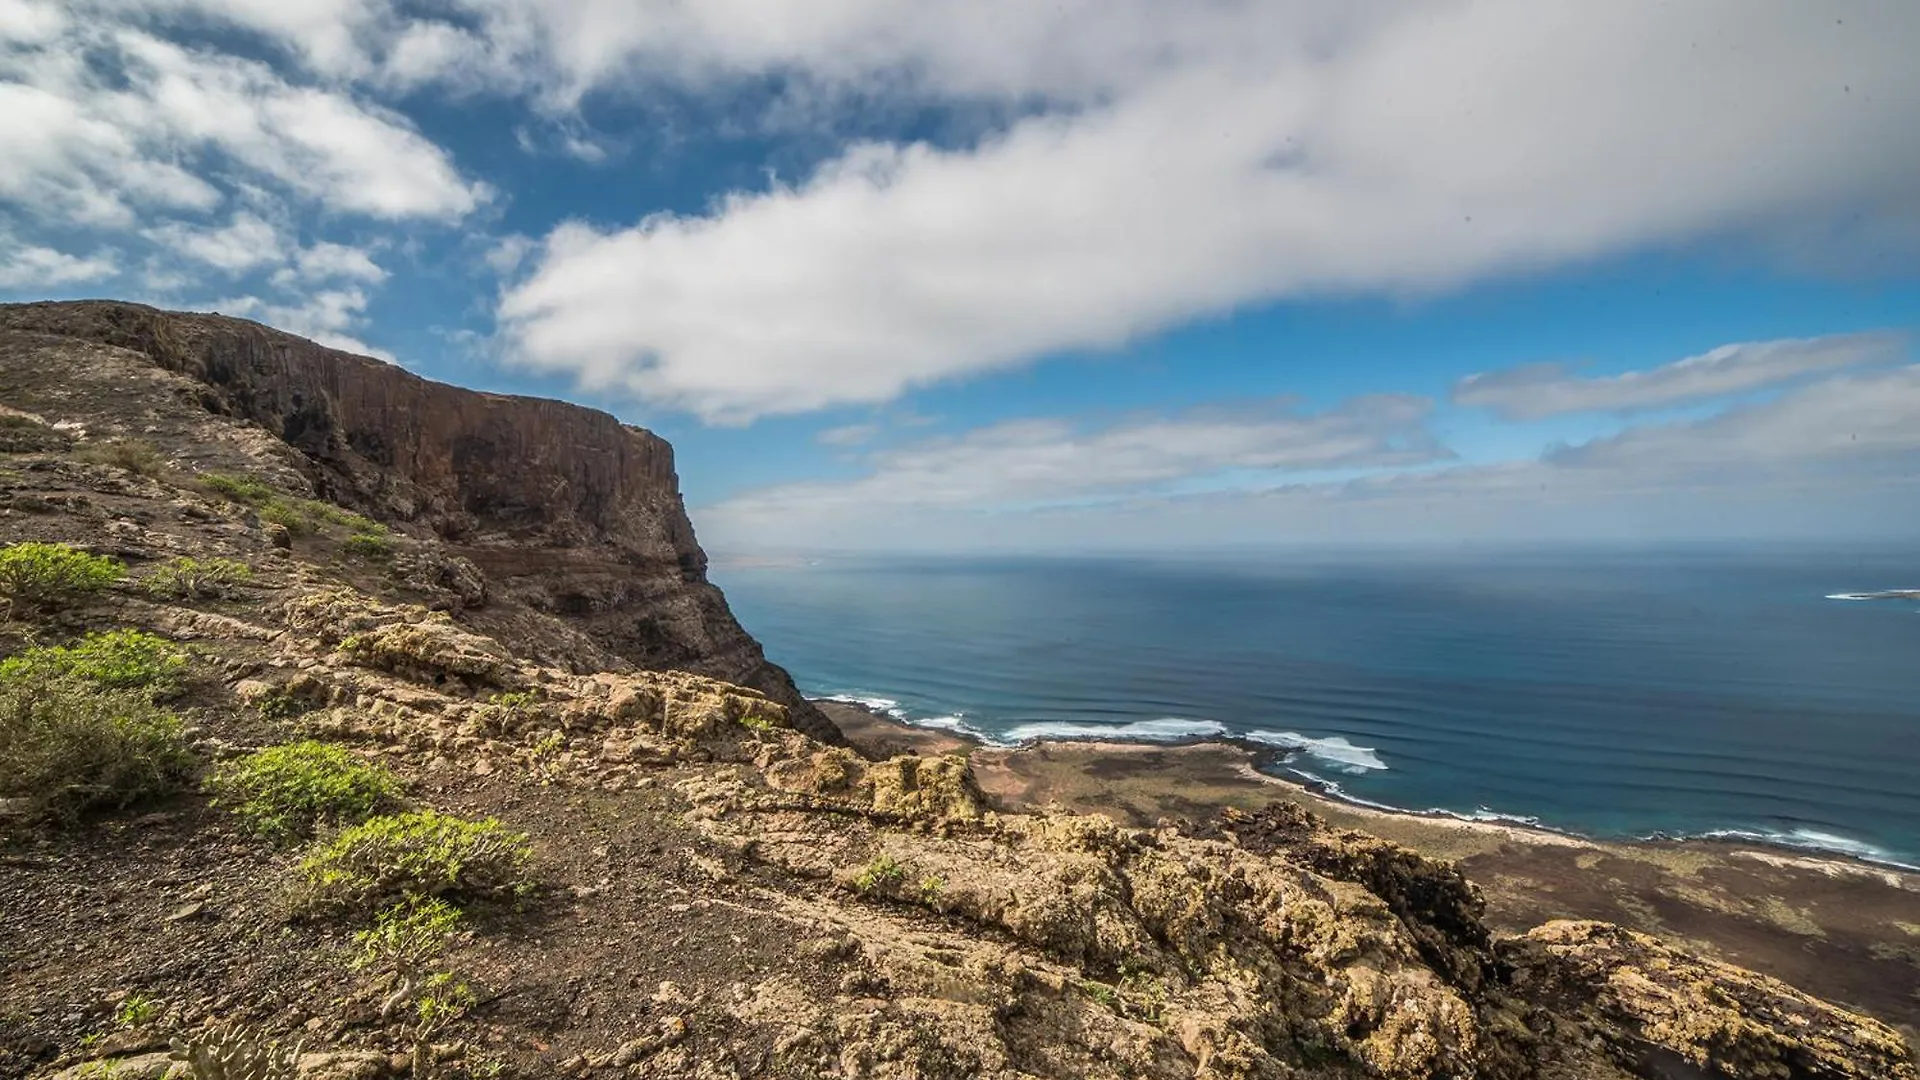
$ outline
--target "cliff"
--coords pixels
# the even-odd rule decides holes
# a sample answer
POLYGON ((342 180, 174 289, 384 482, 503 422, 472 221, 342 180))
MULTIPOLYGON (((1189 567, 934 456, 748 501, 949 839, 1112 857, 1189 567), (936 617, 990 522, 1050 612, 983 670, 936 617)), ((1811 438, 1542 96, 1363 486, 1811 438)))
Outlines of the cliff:
MULTIPOLYGON (((256 424, 302 455, 297 464, 319 497, 411 531, 430 533, 485 574, 487 600, 524 606, 576 626, 607 651, 642 668, 687 670, 759 689, 791 708, 799 728, 826 741, 840 741, 837 733, 733 618, 720 591, 706 579, 706 563, 682 504, 669 443, 597 411, 557 401, 479 393, 426 380, 392 364, 331 349, 242 319, 161 311, 124 302, 0 304, 0 329, 128 350, 197 384, 195 399, 207 411, 256 424)), ((35 383, 80 360, 57 349, 34 349, 35 383)), ((113 404, 109 399, 91 414, 68 407, 70 422, 112 423, 113 404)))
POLYGON ((1555 921, 1509 936, 1487 926, 1481 892, 1460 870, 1281 804, 1134 829, 1101 815, 995 804, 963 753, 865 757, 802 731, 804 711, 768 692, 684 670, 639 669, 604 596, 558 604, 575 586, 541 559, 592 567, 629 550, 635 596, 705 595, 659 442, 561 408, 454 395, 431 422, 346 388, 355 372, 432 411, 439 391, 262 330, 108 304, 9 308, 0 327, 0 1076, 316 1080, 592 1077, 931 1080, 1920 1080, 1911 1050, 1894 1027, 1776 980, 1607 923, 1555 921), (458 433, 540 459, 540 475, 602 493, 513 510, 517 480, 464 474, 458 433), (542 422, 571 431, 624 441, 556 449, 539 440, 542 422), (118 319, 157 319, 156 339, 110 338, 118 319), (489 416, 525 427, 513 435, 469 428, 489 416), (380 445, 362 419, 385 414, 380 445))

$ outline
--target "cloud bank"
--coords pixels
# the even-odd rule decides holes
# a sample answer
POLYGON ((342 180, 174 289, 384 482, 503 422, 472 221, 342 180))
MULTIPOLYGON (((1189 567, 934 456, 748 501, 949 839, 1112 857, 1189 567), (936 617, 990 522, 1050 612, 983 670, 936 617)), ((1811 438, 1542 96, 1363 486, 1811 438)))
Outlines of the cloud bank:
POLYGON ((1174 325, 1280 299, 1366 292, 1419 296, 1496 276, 1705 241, 1833 259, 1915 249, 1920 237, 1920 143, 1908 130, 1920 106, 1920 73, 1905 44, 1920 37, 1920 7, 1751 3, 1552 5, 1511 1, 1343 7, 1312 4, 1115 5, 1079 40, 1094 5, 1019 5, 1002 25, 983 18, 904 24, 899 4, 829 4, 817 22, 743 3, 727 7, 756 29, 720 40, 705 16, 670 17, 643 3, 627 29, 602 24, 604 52, 557 52, 569 79, 589 79, 669 42, 688 50, 669 70, 689 79, 754 68, 835 84, 893 77, 936 100, 984 96, 1039 103, 1024 118, 972 146, 876 141, 850 147, 798 181, 727 195, 702 214, 656 214, 624 228, 572 221, 548 233, 527 274, 503 295, 498 312, 518 359, 531 368, 725 422, 891 398, 907 390, 1070 351, 1111 349, 1174 325), (978 27, 991 25, 1005 55, 990 55, 978 27))
MULTIPOLYGON (((1431 432, 1431 403, 1411 397, 1365 398, 1321 414, 1277 414, 1264 420, 1198 411, 1163 418, 1141 417, 1091 431, 1061 418, 995 425, 965 435, 868 453, 865 475, 849 480, 789 484, 744 494, 697 511, 702 530, 718 549, 784 547, 956 550, 1145 550, 1238 545, 1518 540, 1828 538, 1913 531, 1920 520, 1920 365, 1903 364, 1882 370, 1830 373, 1762 402, 1734 403, 1705 417, 1644 424, 1519 461, 1461 464, 1431 432)), ((1676 364, 1637 373, 1643 381, 1676 364)))
POLYGON ((1899 360, 1906 351, 1905 335, 1894 332, 1873 332, 1823 337, 1730 344, 1650 370, 1596 378, 1581 378, 1563 364, 1537 364, 1505 371, 1468 376, 1455 385, 1451 396, 1456 403, 1489 408, 1505 419, 1528 421, 1562 414, 1599 411, 1632 412, 1688 404, 1777 385, 1840 369, 1885 364, 1899 360))

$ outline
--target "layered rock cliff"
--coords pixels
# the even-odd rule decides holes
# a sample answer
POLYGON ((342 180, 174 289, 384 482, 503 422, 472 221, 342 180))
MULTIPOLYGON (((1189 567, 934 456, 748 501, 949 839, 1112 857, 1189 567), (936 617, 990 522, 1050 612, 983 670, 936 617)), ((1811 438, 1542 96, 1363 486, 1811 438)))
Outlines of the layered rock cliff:
MULTIPOLYGON (((819 739, 841 741, 829 721, 800 697, 787 673, 766 660, 760 646, 734 620, 720 591, 706 579, 707 562, 682 505, 671 446, 664 439, 600 412, 558 401, 480 393, 430 381, 379 360, 346 353, 238 318, 170 312, 116 301, 0 305, 0 329, 126 349, 197 384, 197 403, 210 412, 257 424, 302 455, 295 463, 320 497, 409 530, 428 531, 485 575, 489 599, 520 604, 580 628, 606 651, 643 668, 688 670, 761 690, 791 708, 797 726, 819 739)), ((37 349, 37 363, 63 364, 59 350, 37 349)))

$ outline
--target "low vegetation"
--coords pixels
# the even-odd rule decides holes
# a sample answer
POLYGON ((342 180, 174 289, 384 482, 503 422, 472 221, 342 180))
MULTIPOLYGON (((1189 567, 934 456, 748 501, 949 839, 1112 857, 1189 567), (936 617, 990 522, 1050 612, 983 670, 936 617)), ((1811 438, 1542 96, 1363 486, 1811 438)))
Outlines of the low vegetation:
POLYGON ((178 717, 154 704, 150 695, 142 690, 104 688, 71 675, 60 675, 40 666, 16 669, 0 681, 0 795, 27 818, 69 822, 91 809, 124 807, 172 791, 182 783, 192 766, 178 717))
POLYGON ((139 630, 123 629, 91 634, 71 645, 33 647, 0 663, 0 685, 26 681, 53 682, 72 679, 96 689, 138 692, 150 699, 162 699, 178 692, 188 664, 186 653, 172 641, 139 630))
POLYGON ((125 567, 115 558, 94 555, 67 544, 35 542, 23 542, 0 549, 0 605, 13 615, 50 611, 113 585, 124 577, 125 567))
POLYGON ((441 964, 446 950, 459 934, 460 911, 440 899, 415 897, 382 910, 372 927, 357 934, 354 940, 360 951, 354 962, 355 970, 372 971, 381 981, 381 1020, 388 1020, 403 1012, 410 1014, 409 1033, 413 1046, 412 1075, 423 1078, 431 1074, 433 1038, 472 1008, 477 998, 468 981, 441 964))
POLYGON ((82 447, 72 455, 78 460, 115 467, 140 475, 151 477, 158 476, 165 468, 165 459, 152 443, 137 439, 115 439, 82 447))
POLYGON ((394 551, 394 546, 390 537, 384 534, 357 532, 347 537, 341 544, 341 551, 348 556, 373 561, 380 561, 392 558, 394 551))
POLYGON ((296 906, 306 914, 370 913, 400 902, 418 898, 437 898, 455 904, 519 899, 531 890, 531 849, 525 834, 510 830, 496 819, 470 820, 429 810, 373 817, 317 844, 300 863, 301 887, 296 906))
POLYGON ((261 478, 247 475, 214 473, 200 478, 201 487, 209 492, 251 507, 263 522, 280 525, 297 535, 310 535, 321 531, 327 525, 341 526, 356 536, 385 537, 389 531, 385 526, 364 516, 323 501, 291 496, 261 478))
POLYGON ((892 892, 905 882, 908 876, 907 867, 893 857, 883 854, 870 861, 853 880, 853 890, 863 895, 883 894, 892 892))
POLYGON ((159 597, 178 599, 218 599, 230 596, 236 588, 252 580, 252 569, 246 563, 224 558, 197 559, 190 557, 178 557, 161 565, 143 578, 142 583, 149 593, 159 597))
POLYGON ((207 782, 216 795, 216 804, 230 808, 255 832, 281 841, 308 836, 320 825, 350 825, 360 823, 399 798, 400 784, 386 768, 361 761, 342 748, 318 742, 307 741, 260 750, 219 767, 207 782))

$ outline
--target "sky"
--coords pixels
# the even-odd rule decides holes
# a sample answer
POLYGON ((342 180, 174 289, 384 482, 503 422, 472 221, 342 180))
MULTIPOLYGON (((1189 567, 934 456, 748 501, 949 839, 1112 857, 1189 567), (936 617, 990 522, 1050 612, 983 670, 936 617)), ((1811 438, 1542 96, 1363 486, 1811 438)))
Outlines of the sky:
POLYGON ((1904 0, 1543 3, 1536 0, 815 0, 0 0, 0 300, 107 296, 244 316, 471 388, 574 399, 670 438, 699 535, 714 550, 1107 551, 1254 545, 1713 540, 1906 542, 1920 536, 1920 44, 1920 6, 1904 0))

